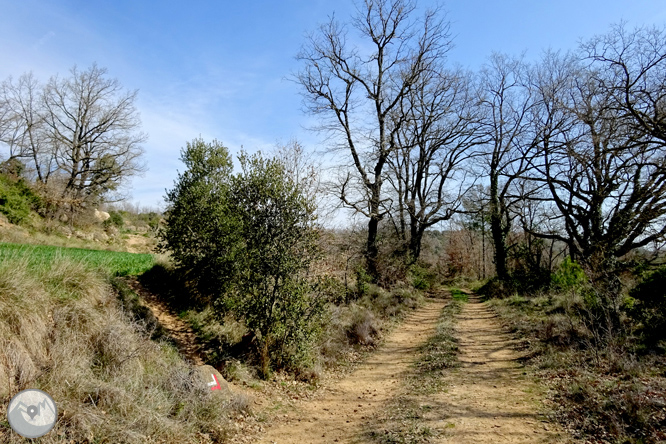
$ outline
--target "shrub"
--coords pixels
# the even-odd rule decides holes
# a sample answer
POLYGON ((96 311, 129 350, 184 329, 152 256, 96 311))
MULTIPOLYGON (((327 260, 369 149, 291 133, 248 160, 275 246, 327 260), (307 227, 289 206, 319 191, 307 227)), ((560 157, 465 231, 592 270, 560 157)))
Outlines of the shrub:
POLYGON ((663 267, 646 276, 644 280, 629 293, 633 300, 632 306, 628 308, 629 313, 640 322, 645 341, 650 345, 654 345, 661 340, 666 340, 666 267, 663 267))
POLYGON ((370 346, 375 344, 375 339, 379 332, 377 325, 377 320, 371 312, 367 310, 359 310, 353 313, 352 321, 347 330, 347 335, 351 344, 370 345, 370 346))
POLYGON ((186 273, 203 294, 220 294, 230 281, 234 266, 233 256, 238 243, 234 225, 235 221, 228 208, 228 195, 232 169, 232 162, 227 148, 217 141, 207 143, 200 139, 195 139, 181 151, 181 160, 186 166, 186 171, 178 176, 174 188, 168 191, 165 199, 168 204, 165 216, 168 223, 158 232, 161 248, 170 251, 177 268, 186 273))
POLYGON ((104 221, 103 226, 108 227, 115 226, 116 228, 121 229, 124 227, 125 221, 121 212, 117 211, 110 211, 109 214, 110 217, 104 221))
POLYGON ((372 283, 372 278, 367 272, 365 268, 360 265, 356 270, 356 289, 357 297, 361 297, 368 293, 370 287, 368 286, 372 283))
POLYGON ((578 288, 586 282, 587 278, 581 266, 576 262, 571 260, 568 256, 560 265, 557 272, 553 273, 551 281, 554 286, 559 289, 565 290, 578 288))
POLYGON ((186 145, 181 157, 188 169, 177 180, 174 189, 167 193, 167 225, 160 233, 163 248, 171 250, 178 267, 196 281, 199 291, 211 297, 217 310, 224 314, 230 313, 243 320, 258 344, 261 376, 268 377, 273 364, 288 366, 308 360, 309 345, 317 334, 318 317, 323 309, 323 298, 315 297, 305 275, 318 251, 315 208, 312 198, 305 195, 304 188, 290 177, 286 168, 280 161, 259 155, 249 156, 243 153, 239 157, 241 172, 233 176, 231 159, 226 148, 217 142, 208 144, 199 139, 186 145))
POLYGON ((17 224, 23 223, 29 217, 31 210, 36 210, 40 208, 40 199, 27 184, 24 179, 14 179, 9 176, 0 174, 0 212, 6 216, 10 223, 17 224))
POLYGON ((303 274, 307 271, 318 252, 314 202, 306 196, 299 184, 290 178, 284 165, 279 160, 241 154, 240 159, 241 172, 232 178, 229 196, 229 211, 237 220, 238 249, 233 256, 237 271, 234 275, 233 289, 224 295, 223 306, 244 319, 248 328, 256 334, 261 350, 261 376, 269 376, 271 363, 275 361, 280 365, 290 365, 308 359, 309 349, 308 345, 314 340, 323 306, 321 300, 315 297, 303 274))
POLYGON ((410 267, 410 273, 412 280, 412 284, 416 289, 421 290, 428 290, 434 285, 436 276, 435 273, 431 272, 430 270, 419 264, 415 264, 410 267))
POLYGON ((515 288, 511 282, 505 282, 501 280, 496 277, 494 277, 478 289, 477 293, 483 296, 487 299, 502 299, 507 297, 515 292, 515 288))

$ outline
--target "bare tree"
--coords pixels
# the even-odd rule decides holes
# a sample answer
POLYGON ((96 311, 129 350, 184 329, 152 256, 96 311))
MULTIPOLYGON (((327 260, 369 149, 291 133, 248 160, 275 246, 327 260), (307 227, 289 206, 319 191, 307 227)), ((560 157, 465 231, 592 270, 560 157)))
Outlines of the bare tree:
POLYGON ((366 254, 369 271, 376 278, 377 240, 378 226, 386 213, 383 207, 385 200, 382 191, 386 165, 390 155, 397 147, 397 135, 406 119, 395 112, 416 83, 449 48, 448 26, 440 20, 438 10, 428 11, 421 20, 415 21, 410 18, 416 7, 411 0, 365 0, 359 7, 351 25, 359 33, 362 40, 357 47, 348 41, 348 25, 341 24, 333 18, 311 35, 298 56, 304 67, 294 78, 302 86, 307 111, 322 117, 320 129, 332 136, 338 147, 349 152, 351 159, 348 172, 340 181, 337 191, 343 204, 369 218, 366 254))
POLYGON ((15 83, 11 78, 2 83, 0 100, 2 112, 2 118, 0 122, 0 141, 8 148, 9 159, 22 159, 30 164, 32 172, 35 176, 35 180, 45 185, 54 169, 54 154, 48 142, 45 132, 42 93, 42 87, 31 73, 21 75, 15 83))
POLYGON ((52 189, 57 189, 58 201, 53 203, 61 210, 65 202, 71 211, 86 206, 92 201, 109 198, 109 193, 117 190, 124 179, 143 170, 140 158, 143 151, 141 145, 147 137, 139 131, 140 121, 135 105, 136 91, 124 91, 117 79, 106 78, 107 70, 94 65, 83 72, 74 67, 67 78, 52 77, 46 85, 40 85, 31 74, 22 75, 16 83, 9 79, 3 83, 0 104, 0 141, 8 148, 10 157, 25 159, 33 171, 37 182, 52 189))
MULTIPOLYGON (((556 76, 542 77, 538 91, 542 103, 536 130, 539 142, 539 160, 530 171, 532 180, 545 185, 552 205, 552 219, 557 220, 562 229, 560 233, 539 233, 543 237, 564 241, 568 245, 571 255, 585 264, 594 279, 606 278, 612 270, 614 261, 632 251, 663 238, 666 234, 666 160, 663 154, 664 142, 636 122, 629 112, 618 105, 617 90, 601 80, 614 76, 605 66, 594 63, 590 66, 568 64, 571 68, 556 76)), ((649 104, 634 103, 637 108, 644 108, 649 104)))
POLYGON ((452 217, 461 204, 462 189, 466 186, 465 162, 473 156, 473 147, 480 142, 478 109, 472 88, 472 79, 470 74, 461 70, 447 71, 443 69, 432 70, 420 78, 397 108, 398 120, 402 119, 401 129, 396 132, 397 148, 390 155, 388 161, 390 167, 387 181, 391 184, 396 195, 398 208, 394 218, 399 217, 399 224, 394 222, 400 237, 408 242, 411 261, 415 261, 420 257, 422 239, 426 229, 452 217), (408 237, 406 232, 407 224, 409 230, 408 237))
POLYGON ((654 142, 666 145, 666 28, 638 28, 629 32, 622 23, 613 27, 609 33, 593 38, 582 46, 583 53, 595 68, 594 73, 595 79, 611 93, 612 106, 618 110, 623 118, 628 119, 635 127, 636 133, 643 134, 654 142))
POLYGON ((57 166, 65 181, 61 196, 69 196, 77 202, 84 202, 118 189, 123 179, 139 172, 144 168, 138 160, 143 152, 141 145, 146 139, 145 134, 138 132, 141 123, 134 104, 137 91, 124 92, 118 80, 106 78, 106 70, 94 65, 83 73, 73 67, 70 77, 62 79, 58 77, 52 77, 44 89, 44 118, 48 140, 53 147, 57 166))
POLYGON ((532 145, 528 129, 530 110, 533 104, 527 77, 527 68, 520 59, 494 53, 481 72, 480 77, 479 101, 483 110, 483 117, 480 131, 485 142, 481 150, 482 171, 489 179, 488 199, 489 224, 494 247, 494 260, 497 277, 505 282, 508 278, 507 260, 510 247, 507 242, 507 238, 512 228, 515 217, 515 206, 525 197, 516 192, 515 185, 528 165, 532 145))

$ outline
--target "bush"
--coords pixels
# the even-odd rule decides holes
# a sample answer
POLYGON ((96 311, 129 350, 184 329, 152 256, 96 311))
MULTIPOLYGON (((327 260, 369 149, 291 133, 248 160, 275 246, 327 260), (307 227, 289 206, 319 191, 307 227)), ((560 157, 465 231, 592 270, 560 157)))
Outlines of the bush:
POLYGON ((224 307, 244 319, 248 328, 256 334, 261 349, 260 360, 262 377, 268 377, 272 361, 286 367, 309 359, 309 346, 315 338, 323 307, 322 300, 315 297, 303 273, 307 271, 318 252, 314 202, 304 194, 304 190, 290 177, 284 165, 279 160, 241 154, 239 158, 242 172, 232 178, 229 196, 229 211, 237 220, 236 224, 239 246, 233 257, 238 272, 234 276, 233 289, 226 293, 223 300, 224 307))
POLYGON ((645 340, 648 345, 655 345, 662 340, 666 340, 666 267, 663 267, 646 276, 644 280, 629 293, 633 299, 631 307, 628 308, 630 315, 640 322, 643 335, 645 340))
POLYGON ((360 265, 356 270, 356 289, 357 297, 362 297, 369 292, 369 286, 372 282, 372 278, 367 272, 365 268, 360 265))
POLYGON ((347 335, 351 344, 367 345, 371 346, 375 344, 375 338, 378 336, 379 330, 377 326, 377 321, 371 312, 367 310, 358 310, 353 314, 352 321, 347 330, 347 335))
POLYGON ((17 224, 23 223, 29 217, 31 210, 38 210, 40 207, 40 199, 27 184, 24 179, 14 179, 9 176, 0 174, 0 212, 6 216, 10 223, 17 224))
POLYGON ((478 289, 477 293, 483 296, 487 299, 502 299, 514 293, 515 291, 514 285, 510 282, 505 282, 501 280, 496 277, 494 277, 478 289))
POLYGON ((587 278, 581 266, 576 262, 571 260, 568 256, 560 265, 557 272, 553 273, 551 281, 555 288, 563 290, 576 289, 587 282, 587 278))
POLYGON ((109 227, 114 226, 119 229, 123 229, 125 221, 121 212, 117 211, 110 211, 109 214, 110 217, 103 222, 104 227, 109 227))
POLYGON ((169 205, 165 214, 167 223, 158 233, 161 249, 171 252, 177 268, 188 276, 202 294, 220 295, 231 280, 234 266, 233 254, 238 243, 234 225, 235 221, 228 208, 228 195, 232 169, 232 161, 227 148, 217 141, 207 143, 200 139, 195 139, 181 151, 181 160, 186 166, 186 172, 179 174, 173 190, 168 191, 165 199, 169 205))
POLYGON ((431 288, 435 283, 436 277, 435 273, 432 272, 423 266, 418 264, 415 264, 410 267, 410 273, 412 280, 412 284, 416 289, 421 290, 427 290, 431 288))
POLYGON ((196 281, 199 291, 209 296, 221 314, 232 314, 244 322, 258 344, 261 376, 268 377, 273 364, 290 366, 309 360, 309 347, 317 333, 318 319, 323 309, 323 298, 316 298, 305 276, 318 250, 314 203, 301 185, 290 177, 284 165, 279 160, 243 154, 239 156, 241 172, 231 176, 232 164, 227 149, 217 142, 208 144, 199 139, 191 143, 183 150, 181 158, 188 168, 178 179, 173 190, 167 192, 167 225, 160 233, 163 247, 170 250, 179 268, 196 281))

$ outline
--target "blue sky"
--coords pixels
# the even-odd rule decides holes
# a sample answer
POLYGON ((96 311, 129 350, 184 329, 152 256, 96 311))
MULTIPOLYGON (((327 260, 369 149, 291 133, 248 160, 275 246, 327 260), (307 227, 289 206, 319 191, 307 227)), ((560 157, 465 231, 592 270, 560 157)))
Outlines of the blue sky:
MULTIPOLYGON (((204 139, 218 138, 236 154, 241 146, 250 151, 271 149, 277 142, 297 138, 311 150, 323 148, 322 138, 306 129, 312 118, 302 113, 298 86, 285 79, 300 67, 295 58, 307 32, 313 30, 333 12, 342 21, 355 9, 352 1, 297 0, 232 2, 228 1, 164 1, 116 0, 112 2, 97 0, 46 1, 42 0, 0 0, 0 80, 31 71, 44 82, 53 74, 65 74, 74 64, 83 70, 95 62, 105 68, 127 88, 139 90, 137 105, 149 140, 144 147, 148 171, 141 177, 134 178, 131 187, 132 200, 146 206, 163 206, 164 189, 171 187, 181 165, 178 160, 180 148, 200 134, 204 139)), ((579 40, 608 31, 610 25, 623 20, 631 27, 638 25, 666 25, 666 3, 662 0, 530 0, 460 0, 443 3, 451 24, 455 47, 449 54, 451 63, 477 70, 493 50, 513 54, 526 53, 527 60, 537 58, 545 48, 572 50, 579 40)), ((433 1, 420 0, 420 7, 431 5, 433 1)))

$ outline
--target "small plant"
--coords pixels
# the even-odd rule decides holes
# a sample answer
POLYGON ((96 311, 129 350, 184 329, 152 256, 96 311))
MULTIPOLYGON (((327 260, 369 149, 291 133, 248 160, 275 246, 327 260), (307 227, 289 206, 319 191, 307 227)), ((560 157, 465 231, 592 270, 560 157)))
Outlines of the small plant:
POLYGON ((424 267, 418 264, 413 264, 410 269, 410 273, 412 278, 412 284, 416 289, 421 290, 426 290, 430 289, 433 285, 435 280, 435 275, 431 271, 424 267))
POLYGON ((372 278, 367 272, 365 268, 361 266, 359 266, 356 271, 356 288, 357 296, 361 297, 367 294, 370 288, 370 284, 372 283, 372 278))
POLYGON ((469 298, 468 294, 457 288, 453 288, 449 291, 451 291, 452 299, 456 301, 467 302, 469 298))
POLYGON ((666 340, 666 267, 657 270, 650 274, 636 287, 630 293, 632 300, 627 310, 631 316, 639 322, 644 339, 649 346, 655 346, 659 341, 666 340))
POLYGON ((552 284, 557 288, 564 290, 575 289, 586 283, 587 278, 581 266, 576 262, 571 260, 568 256, 560 265, 558 270, 552 276, 552 284))
POLYGON ((125 221, 122 214, 117 211, 110 211, 109 214, 110 217, 104 221, 103 225, 106 227, 110 227, 113 226, 119 229, 121 229, 124 227, 125 221))

